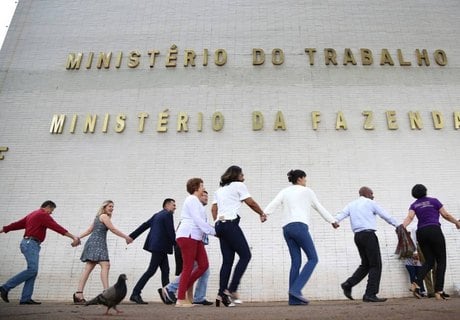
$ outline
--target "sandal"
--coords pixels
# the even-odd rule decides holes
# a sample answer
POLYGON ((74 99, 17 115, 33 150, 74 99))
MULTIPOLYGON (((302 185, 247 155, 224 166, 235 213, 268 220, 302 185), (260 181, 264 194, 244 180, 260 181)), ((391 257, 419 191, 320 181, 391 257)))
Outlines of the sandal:
POLYGON ((87 301, 83 298, 81 298, 77 297, 77 294, 83 294, 83 292, 82 291, 78 291, 73 294, 73 300, 74 304, 83 304, 87 301))

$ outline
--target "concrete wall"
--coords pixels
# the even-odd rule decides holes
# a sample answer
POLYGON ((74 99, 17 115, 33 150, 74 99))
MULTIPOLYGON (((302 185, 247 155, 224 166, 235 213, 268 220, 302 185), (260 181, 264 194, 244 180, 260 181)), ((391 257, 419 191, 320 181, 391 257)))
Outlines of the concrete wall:
MULTIPOLYGON (((441 5, 431 1, 296 1, 285 4, 278 1, 136 1, 130 5, 123 1, 74 2, 21 0, 0 55, 0 146, 9 147, 0 163, 0 225, 6 225, 38 207, 44 200, 51 199, 59 205, 53 217, 75 234, 87 229, 103 199, 115 200, 114 224, 127 234, 160 209, 163 198, 174 197, 178 203, 174 222, 179 223, 187 178, 202 177, 211 197, 226 167, 235 163, 243 167, 249 191, 263 207, 287 184, 286 172, 294 168, 306 170, 309 183, 324 206, 334 214, 356 197, 360 185, 372 186, 377 201, 402 222, 412 200, 409 189, 416 183, 424 183, 452 214, 458 214, 458 154, 459 130, 455 126, 455 112, 460 112, 459 65, 460 48, 456 36, 460 26, 458 1, 444 1, 441 5), (80 70, 66 70, 67 54, 82 52, 84 57, 80 70), (62 134, 50 134, 53 115, 67 115, 62 134), (99 52, 114 53, 109 69, 96 67, 99 52), (264 65, 253 65, 252 48, 263 48, 267 56, 264 65), (83 133, 86 114, 97 115, 95 133, 83 133), (168 131, 158 133, 158 114, 169 109, 168 131), (253 131, 252 112, 260 110, 265 120, 263 130, 253 131), (326 65, 323 50, 330 47, 337 51, 338 65, 326 65), (171 45, 179 48, 177 67, 165 67, 171 45), (183 67, 185 49, 192 49, 197 53, 196 66, 183 67), (285 63, 276 66, 270 61, 273 48, 283 49, 285 63), (188 132, 175 130, 181 111, 189 115, 188 132), (141 53, 139 67, 128 68, 128 54, 135 49, 141 53), (224 48, 228 56, 225 66, 214 64, 214 51, 224 48), (359 48, 371 49, 374 59, 373 65, 363 65, 359 48), (417 64, 416 49, 427 50, 431 66, 417 64), (373 111, 375 130, 365 130, 363 111, 373 111), (436 131, 431 117, 434 110, 442 113, 445 127, 436 131), (434 61, 434 51, 443 49, 449 61, 444 67, 434 61), (218 111, 224 116, 224 128, 214 131, 212 117, 218 111), (412 130, 408 112, 419 112, 423 124, 412 130), (389 130, 385 112, 394 110, 398 129, 389 130), (395 64, 380 65, 382 49, 387 49, 395 64), (283 113, 286 129, 274 130, 278 110, 283 113), (357 64, 343 64, 345 48, 350 48, 357 64), (126 115, 124 132, 116 133, 116 116, 126 115), (348 128, 336 130, 338 112, 342 112, 348 128), (139 113, 149 113, 143 132, 139 132, 139 113), (150 68, 148 50, 159 50, 154 67, 150 68), (311 112, 321 112, 319 127, 314 131, 311 112), (315 62, 311 66, 305 48, 316 48, 315 62), (399 48, 411 66, 401 66, 396 52, 399 48), (86 68, 88 53, 96 53, 91 69, 86 68), (208 66, 202 66, 204 48, 210 51, 208 66), (78 116, 74 133, 69 133, 73 114, 78 116), (115 67, 118 52, 124 52, 120 68, 115 67), (203 131, 198 131, 199 111, 203 116, 203 131), (109 117, 107 133, 102 132, 106 113, 109 117)), ((247 207, 243 207, 241 223, 252 249, 253 257, 239 290, 244 300, 286 300, 290 259, 281 231, 281 217, 275 214, 263 225, 247 207)), ((340 285, 360 263, 348 220, 335 231, 314 211, 310 228, 321 260, 303 294, 312 299, 343 299, 340 285)), ((71 248, 68 240, 50 231, 42 248, 39 275, 36 284, 36 299, 70 299, 84 266, 79 260, 82 248, 71 248)), ((380 219, 377 232, 382 250, 383 268, 380 296, 407 297, 409 280, 403 265, 393 254, 397 241, 393 228, 380 219)), ((148 266, 149 254, 142 250, 145 234, 127 248, 123 240, 110 233, 108 237, 111 260, 111 283, 122 272, 128 275, 130 289, 148 266)), ((23 232, 2 233, 0 282, 7 280, 26 265, 18 247, 23 232)), ((448 260, 445 290, 450 293, 460 280, 459 233, 451 223, 441 222, 447 242, 448 260)), ((208 248, 211 272, 207 297, 213 299, 217 291, 221 259, 218 239, 212 239, 208 248)), ((160 286, 159 271, 144 289, 143 299, 159 301, 155 290, 160 286)), ((93 273, 84 295, 91 297, 101 290, 98 272, 93 273)), ((358 298, 363 293, 366 280, 353 290, 358 298)), ((11 299, 21 294, 18 289, 10 293, 11 299)))

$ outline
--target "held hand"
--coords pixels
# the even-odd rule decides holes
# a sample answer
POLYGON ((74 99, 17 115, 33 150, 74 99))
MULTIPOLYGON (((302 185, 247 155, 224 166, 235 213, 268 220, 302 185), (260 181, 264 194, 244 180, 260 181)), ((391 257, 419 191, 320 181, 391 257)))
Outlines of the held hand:
POLYGON ((76 247, 81 244, 80 238, 76 237, 75 237, 71 244, 72 247, 76 247))
POLYGON ((265 213, 259 216, 260 217, 260 221, 263 223, 267 220, 267 216, 265 213))
POLYGON ((337 222, 333 222, 335 223, 332 223, 333 228, 336 229, 340 227, 340 226, 337 222))
POLYGON ((126 239, 126 244, 131 244, 134 240, 130 237, 128 236, 126 239))

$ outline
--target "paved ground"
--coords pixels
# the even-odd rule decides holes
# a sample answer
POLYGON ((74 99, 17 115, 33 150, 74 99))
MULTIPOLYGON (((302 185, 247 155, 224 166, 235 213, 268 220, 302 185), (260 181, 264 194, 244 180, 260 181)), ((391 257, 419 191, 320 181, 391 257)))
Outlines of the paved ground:
POLYGON ((151 319, 184 320, 210 320, 214 319, 225 320, 271 320, 322 319, 326 320, 337 319, 358 320, 362 319, 379 320, 405 320, 409 319, 426 320, 453 320, 460 319, 460 297, 456 296, 447 301, 438 301, 432 298, 419 300, 412 298, 391 299, 383 303, 365 303, 359 300, 351 301, 313 301, 307 306, 288 306, 286 302, 279 302, 247 303, 231 308, 208 306, 198 306, 191 308, 178 308, 158 303, 150 303, 146 305, 138 305, 126 302, 118 307, 124 313, 117 315, 111 310, 112 316, 108 317, 103 315, 106 309, 102 306, 80 306, 69 303, 52 301, 43 301, 42 305, 35 306, 19 305, 17 301, 6 303, 0 301, 0 319, 44 319, 48 320, 103 319, 140 319, 144 320, 151 319))

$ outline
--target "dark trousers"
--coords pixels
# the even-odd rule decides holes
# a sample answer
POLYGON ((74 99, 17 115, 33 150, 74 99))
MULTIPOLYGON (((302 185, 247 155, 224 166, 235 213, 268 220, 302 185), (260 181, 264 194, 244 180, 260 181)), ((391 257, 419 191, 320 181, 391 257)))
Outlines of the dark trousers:
POLYGON ((133 295, 140 295, 142 290, 148 281, 155 273, 159 266, 161 271, 162 287, 166 286, 169 282, 169 271, 170 273, 168 258, 166 253, 158 252, 151 252, 151 258, 149 266, 147 270, 141 277, 138 281, 133 290, 133 295))
POLYGON ((380 249, 378 239, 374 232, 363 231, 355 233, 354 240, 359 252, 361 259, 361 264, 347 281, 350 286, 354 286, 364 279, 368 274, 368 280, 365 294, 370 296, 375 295, 379 292, 379 288, 381 276, 382 267, 380 249))
POLYGON ((232 221, 221 222, 221 221, 216 222, 215 228, 217 236, 219 237, 222 256, 222 265, 220 271, 219 294, 220 296, 227 289, 231 292, 236 292, 240 283, 242 277, 252 257, 248 243, 239 225, 239 218, 232 221), (235 257, 235 253, 239 255, 239 259, 234 270, 230 286, 228 286, 233 264, 235 257))
POLYGON ((416 230, 417 241, 423 253, 425 260, 425 262, 419 270, 417 277, 417 284, 420 286, 426 275, 436 266, 435 281, 434 279, 435 292, 443 292, 444 280, 446 268, 446 246, 445 239, 440 226, 428 226, 416 230))

